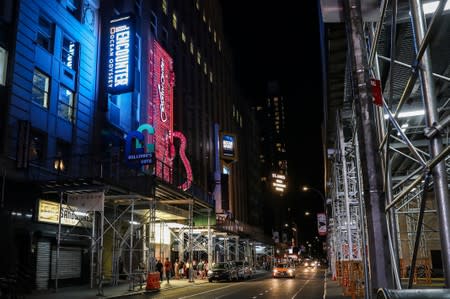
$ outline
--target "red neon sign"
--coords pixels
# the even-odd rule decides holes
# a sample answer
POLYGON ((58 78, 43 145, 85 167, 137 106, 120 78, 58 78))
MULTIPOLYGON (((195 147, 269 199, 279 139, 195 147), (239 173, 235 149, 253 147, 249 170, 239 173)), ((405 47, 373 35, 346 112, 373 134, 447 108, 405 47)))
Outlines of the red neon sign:
POLYGON ((172 174, 173 160, 170 156, 169 150, 172 143, 173 121, 173 88, 174 84, 173 61, 166 51, 160 46, 158 42, 154 41, 150 52, 151 61, 150 68, 151 96, 148 98, 152 100, 147 107, 148 116, 151 117, 151 122, 155 130, 154 139, 156 163, 156 176, 169 183, 172 183, 172 174))
POLYGON ((186 172, 187 180, 177 188, 184 190, 189 189, 192 183, 192 169, 185 153, 186 143, 186 139, 182 132, 173 132, 173 90, 175 79, 173 68, 173 60, 157 41, 153 41, 150 50, 150 63, 149 76, 150 92, 147 105, 145 118, 148 123, 152 124, 154 131, 153 135, 147 134, 147 144, 155 144, 155 173, 157 177, 169 183, 173 182, 173 160, 176 154, 173 142, 173 137, 180 140, 179 154, 184 166, 186 172))

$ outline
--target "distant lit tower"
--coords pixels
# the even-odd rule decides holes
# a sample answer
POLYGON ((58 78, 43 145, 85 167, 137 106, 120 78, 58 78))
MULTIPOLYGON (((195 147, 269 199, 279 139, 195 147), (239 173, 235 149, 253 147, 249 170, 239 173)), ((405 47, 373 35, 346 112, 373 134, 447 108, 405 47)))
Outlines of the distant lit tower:
MULTIPOLYGON (((287 187, 287 182, 288 168, 286 154, 286 124, 284 99, 281 93, 279 84, 275 81, 268 82, 267 96, 263 104, 257 107, 258 116, 261 127, 262 136, 261 139, 261 151, 260 159, 262 167, 262 176, 261 180, 265 186, 267 198, 265 200, 266 204, 265 210, 273 216, 274 222, 272 227, 265 227, 266 231, 276 229, 284 225, 284 221, 282 214, 286 209, 284 207, 285 203, 281 201, 287 187)), ((283 242, 282 235, 279 240, 283 242)))

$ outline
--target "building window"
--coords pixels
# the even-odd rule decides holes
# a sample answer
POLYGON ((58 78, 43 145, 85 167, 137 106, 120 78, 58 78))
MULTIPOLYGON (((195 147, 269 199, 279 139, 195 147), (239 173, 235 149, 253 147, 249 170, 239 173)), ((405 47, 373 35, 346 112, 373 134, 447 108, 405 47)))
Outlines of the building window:
POLYGON ((81 20, 81 14, 82 0, 66 0, 65 3, 67 11, 72 15, 78 20, 81 20))
POLYGON ((167 48, 168 48, 168 43, 169 39, 168 36, 168 32, 166 28, 164 27, 162 27, 161 32, 161 41, 163 45, 167 48))
POLYGON ((34 163, 43 164, 45 160, 46 150, 47 139, 45 134, 35 129, 32 129, 31 132, 30 136, 29 157, 29 161, 34 163))
POLYGON ((54 163, 54 169, 60 172, 67 172, 69 164, 71 153, 71 147, 70 143, 58 139, 56 143, 56 155, 54 163))
POLYGON ((172 17, 172 24, 174 29, 177 30, 177 16, 175 12, 173 12, 172 17))
POLYGON ((6 84, 6 79, 8 60, 8 52, 5 48, 1 47, 0 48, 0 85, 5 86, 6 84))
POLYGON ((36 43, 39 45, 43 48, 50 52, 52 52, 53 48, 54 30, 54 23, 52 22, 47 18, 41 15, 40 17, 39 15, 37 38, 36 43))
POLYGON ((59 89, 58 104, 58 116, 70 122, 74 122, 74 93, 70 90, 62 85, 61 84, 59 89))
POLYGON ((201 54, 199 50, 197 52, 197 62, 200 66, 201 62, 201 54))
POLYGON ((165 15, 166 14, 167 16, 167 0, 162 0, 162 9, 165 15))
POLYGON ((40 71, 36 69, 34 71, 33 78, 32 97, 32 101, 46 108, 48 108, 49 104, 49 97, 50 81, 50 77, 46 75, 40 71))
POLYGON ((152 11, 150 13, 150 28, 151 32, 156 39, 157 37, 157 18, 156 14, 152 11))
POLYGON ((66 36, 63 37, 62 53, 61 55, 62 63, 69 68, 75 70, 77 69, 78 51, 78 43, 77 43, 66 36))

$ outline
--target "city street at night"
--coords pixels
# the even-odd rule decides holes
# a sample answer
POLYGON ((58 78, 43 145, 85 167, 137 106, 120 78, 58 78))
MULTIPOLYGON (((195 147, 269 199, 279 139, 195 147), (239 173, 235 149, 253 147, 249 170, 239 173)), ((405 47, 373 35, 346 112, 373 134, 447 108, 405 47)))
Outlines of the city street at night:
MULTIPOLYGON (((175 287, 176 282, 171 281, 175 288, 165 286, 163 290, 154 293, 150 292, 142 295, 127 296, 126 298, 131 298, 142 299, 146 298, 165 299, 179 299, 196 298, 200 299, 219 298, 302 298, 323 298, 324 290, 324 269, 319 269, 309 270, 311 269, 298 268, 296 278, 272 278, 271 273, 267 272, 259 274, 252 279, 244 281, 230 282, 215 282, 211 283, 197 280, 190 286, 182 287, 175 287)), ((163 286, 167 282, 162 282, 163 286)))
POLYGON ((450 298, 450 0, 317 0, 295 1, 191 0, 0 0, 0 273, 0 298, 65 299, 130 298, 192 298, 290 298, 335 299, 450 298))

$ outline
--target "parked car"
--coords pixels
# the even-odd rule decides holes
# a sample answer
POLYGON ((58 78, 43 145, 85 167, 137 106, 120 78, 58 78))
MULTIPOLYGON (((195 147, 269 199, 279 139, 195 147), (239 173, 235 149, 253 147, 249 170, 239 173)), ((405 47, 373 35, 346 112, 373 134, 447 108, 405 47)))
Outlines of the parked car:
POLYGON ((247 261, 238 261, 236 262, 235 262, 237 270, 238 278, 241 279, 250 279, 253 275, 253 269, 247 261))
POLYGON ((273 269, 272 273, 272 277, 274 278, 279 277, 286 277, 295 278, 296 272, 296 271, 295 267, 287 263, 278 263, 278 265, 277 263, 273 269))
POLYGON ((223 280, 229 281, 238 279, 238 276, 236 267, 234 263, 228 262, 219 262, 213 264, 208 271, 207 274, 208 281, 211 282, 214 280, 220 281, 223 280))

